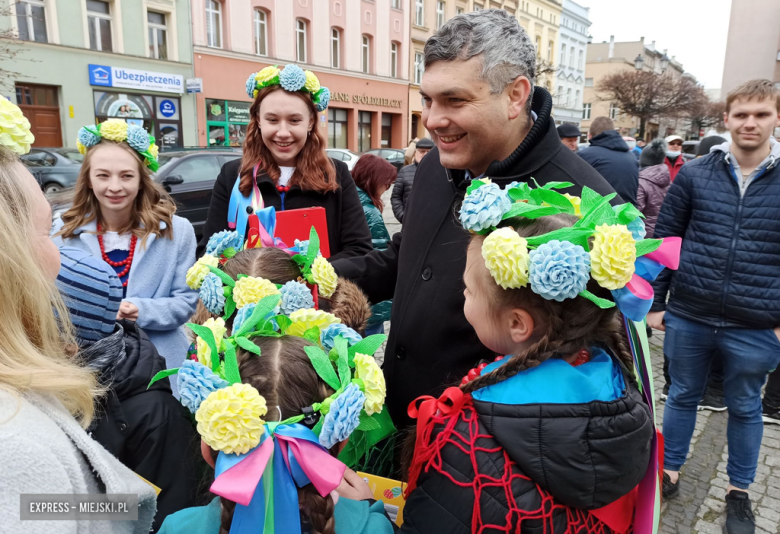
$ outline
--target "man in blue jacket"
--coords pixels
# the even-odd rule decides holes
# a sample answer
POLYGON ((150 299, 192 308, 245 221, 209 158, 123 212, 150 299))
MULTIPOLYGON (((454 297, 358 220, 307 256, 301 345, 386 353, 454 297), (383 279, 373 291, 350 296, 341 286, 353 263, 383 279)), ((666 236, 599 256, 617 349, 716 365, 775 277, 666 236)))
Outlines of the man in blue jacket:
POLYGON ((638 164, 637 159, 619 133, 615 128, 614 122, 608 117, 598 117, 593 120, 589 130, 590 146, 579 152, 580 157, 601 174, 620 196, 625 201, 635 205, 637 201, 638 179, 638 164))
POLYGON ((706 387, 708 371, 714 354, 719 351, 723 358, 725 399, 728 410, 728 473, 726 533, 731 534, 754 534, 755 523, 747 490, 754 479, 763 432, 761 395, 768 373, 780 365, 780 144, 770 136, 780 122, 780 92, 770 80, 752 80, 733 90, 727 97, 725 120, 733 141, 714 148, 710 154, 684 165, 667 194, 655 230, 655 237, 681 236, 683 241, 679 271, 662 273, 654 283, 655 301, 647 323, 653 328, 666 331, 664 349, 669 358, 672 383, 664 412, 665 461, 663 495, 668 498, 679 492, 679 471, 685 462, 696 420, 696 407, 706 387))

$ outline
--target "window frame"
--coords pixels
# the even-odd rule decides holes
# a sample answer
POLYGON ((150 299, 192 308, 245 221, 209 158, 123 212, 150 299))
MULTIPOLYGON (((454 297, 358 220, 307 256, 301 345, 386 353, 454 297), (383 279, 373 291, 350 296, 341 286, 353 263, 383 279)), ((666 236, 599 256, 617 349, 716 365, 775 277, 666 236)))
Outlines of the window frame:
POLYGON ((269 57, 268 40, 268 31, 269 25, 268 23, 269 13, 260 8, 254 8, 253 18, 255 49, 255 54, 262 57, 269 57), (262 26, 263 32, 263 46, 264 52, 260 51, 261 40, 260 39, 260 30, 262 26))
POLYGON ((162 30, 165 34, 165 45, 166 57, 161 59, 159 52, 159 44, 157 40, 157 31, 155 31, 151 34, 154 36, 153 42, 149 41, 149 46, 153 47, 154 51, 150 58, 167 60, 171 58, 168 49, 168 38, 169 34, 168 25, 168 13, 161 12, 147 9, 147 29, 150 30, 162 30), (148 15, 151 12, 163 16, 165 23, 161 25, 158 23, 149 22, 148 15))
POLYGON ((223 39, 222 16, 223 12, 222 7, 222 2, 219 0, 206 0, 206 30, 207 46, 211 48, 223 48, 223 39), (213 40, 213 29, 211 35, 209 32, 209 24, 212 17, 216 19, 216 24, 212 24, 212 28, 219 28, 218 36, 218 40, 213 40), (217 6, 216 10, 212 8, 212 4, 217 6))
POLYGON ((391 0, 391 8, 393 9, 397 9, 401 10, 402 8, 401 4, 401 0, 391 0))
POLYGON ((336 27, 331 27, 330 44, 331 68, 340 69, 341 39, 341 30, 336 27), (334 43, 336 48, 335 55, 334 52, 334 43))
POLYGON ((420 85, 424 71, 424 54, 421 52, 415 52, 414 77, 414 85, 420 85), (419 61, 417 60, 419 56, 419 61))
POLYGON ((614 121, 615 120, 619 117, 620 113, 620 109, 619 108, 614 102, 610 102, 609 113, 609 118, 614 121))
POLYGON ((390 76, 393 78, 397 78, 398 72, 399 47, 397 42, 391 42, 390 53, 390 76))
POLYGON ((45 0, 18 0, 15 5, 17 6, 14 10, 13 15, 16 19, 17 25, 17 34, 19 27, 19 16, 17 11, 19 5, 24 5, 25 13, 24 17, 27 30, 28 42, 34 42, 49 43, 49 30, 47 20, 47 8, 45 0), (31 6, 41 7, 43 10, 43 20, 45 32, 45 40, 40 41, 36 40, 33 18, 31 11, 31 6))
POLYGON ((566 44, 564 43, 562 43, 561 53, 560 60, 560 64, 563 66, 565 64, 566 54, 566 44))
POLYGON ((547 62, 548 60, 551 64, 553 63, 554 49, 554 41, 549 39, 548 43, 548 47, 547 62))
POLYGON ((591 103, 583 103, 582 114, 582 119, 585 120, 590 120, 591 118, 592 107, 591 103))
POLYGON ((437 0, 436 5, 436 23, 435 28, 438 32, 445 23, 445 17, 446 5, 443 0, 437 0))
POLYGON ((578 57, 578 70, 583 70, 584 66, 583 64, 584 58, 584 51, 580 49, 578 57))
POLYGON ((296 59, 298 63, 307 63, 307 49, 308 41, 307 36, 308 26, 306 20, 297 17, 295 31, 296 40, 295 38, 296 48, 296 59), (301 48, 301 35, 303 39, 303 45, 301 48))
POLYGON ((424 27, 425 17, 424 0, 415 0, 415 25, 420 27, 424 27))
POLYGON ((362 34, 361 45, 361 72, 365 74, 370 74, 371 62, 370 56, 371 54, 371 37, 367 34, 362 34))
POLYGON ((100 1, 108 6, 108 14, 101 13, 90 11, 87 6, 87 23, 90 24, 90 19, 94 20, 95 27, 96 41, 97 48, 92 48, 92 42, 89 43, 89 49, 99 51, 113 52, 114 46, 113 39, 114 35, 113 28, 113 15, 111 2, 104 0, 94 0, 96 1, 100 1), (109 25, 111 46, 111 50, 102 50, 102 36, 99 21, 101 20, 109 20, 109 25))

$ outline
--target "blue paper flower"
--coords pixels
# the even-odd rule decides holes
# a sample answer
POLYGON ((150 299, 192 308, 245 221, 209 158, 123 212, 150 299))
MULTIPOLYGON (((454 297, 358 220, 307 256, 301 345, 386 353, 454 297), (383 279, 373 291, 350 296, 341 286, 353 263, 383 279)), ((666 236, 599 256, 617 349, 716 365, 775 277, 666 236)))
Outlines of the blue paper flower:
MULTIPOLYGON (((84 147, 88 148, 97 145, 101 139, 93 133, 86 128, 88 127, 82 127, 78 132, 78 140, 84 147)), ((91 129, 96 129, 96 126, 90 126, 91 129)))
POLYGON ((181 366, 178 373, 178 384, 180 395, 180 401, 191 413, 195 414, 201 404, 212 392, 222 388, 227 387, 229 383, 217 375, 210 369, 204 365, 196 361, 190 360, 185 360, 181 366))
POLYGON ((308 287, 303 284, 296 281, 288 281, 280 290, 282 295, 280 308, 283 314, 288 315, 300 309, 309 309, 314 308, 314 300, 308 287))
POLYGON ((503 215, 511 208, 511 201, 506 193, 496 184, 488 184, 478 188, 466 197, 463 202, 459 219, 466 230, 477 232, 499 225, 503 215))
POLYGON ((254 91, 256 87, 256 73, 251 73, 246 82, 246 92, 250 98, 254 98, 254 91))
POLYGON ((225 298, 222 281, 215 273, 208 273, 204 279, 199 292, 199 297, 208 311, 213 314, 220 315, 224 309, 225 303, 225 298))
POLYGON ((334 348, 336 337, 341 336, 347 340, 349 346, 354 345, 363 339, 355 330, 343 324, 338 323, 331 325, 321 333, 321 342, 324 348, 328 351, 334 348))
POLYGON ((322 87, 319 93, 319 98, 316 104, 316 108, 318 112, 323 112, 328 107, 330 99, 330 90, 326 87, 322 87))
POLYGON ((366 399, 364 394, 355 383, 351 383, 331 404, 328 413, 325 417, 319 439, 320 444, 328 449, 348 438, 360 424, 360 414, 366 399))
POLYGON ((217 257, 221 256, 225 250, 229 248, 240 249, 243 243, 240 235, 235 231, 225 230, 212 235, 208 242, 207 246, 206 253, 217 257))
POLYGON ((641 217, 638 217, 628 224, 627 227, 636 241, 640 241, 646 237, 646 229, 644 221, 641 217))
POLYGON ((574 298, 585 289, 590 278, 590 254, 580 246, 567 241, 553 240, 541 245, 537 249, 530 252, 529 278, 532 290, 547 300, 555 300, 559 302, 568 299, 574 298))
POLYGON ((306 78, 304 71, 296 65, 292 64, 286 65, 279 75, 280 84, 286 91, 299 91, 305 86, 306 78))
POLYGON ((294 242, 295 247, 297 247, 300 253, 300 254, 305 255, 307 254, 309 244, 309 240, 300 240, 296 239, 294 242))
MULTIPOLYGON (((256 303, 251 303, 244 306, 237 311, 233 321, 232 333, 234 333, 239 331, 244 322, 250 318, 256 306, 256 303)), ((268 313, 264 319, 268 319, 278 315, 280 311, 280 307, 278 306, 268 313)), ((272 321, 274 329, 278 331, 278 325, 275 320, 272 321)), ((261 320, 258 326, 262 326, 262 322, 261 320)))
POLYGON ((129 123, 127 131, 127 143, 135 150, 139 152, 144 152, 148 150, 150 145, 149 135, 143 127, 129 123))

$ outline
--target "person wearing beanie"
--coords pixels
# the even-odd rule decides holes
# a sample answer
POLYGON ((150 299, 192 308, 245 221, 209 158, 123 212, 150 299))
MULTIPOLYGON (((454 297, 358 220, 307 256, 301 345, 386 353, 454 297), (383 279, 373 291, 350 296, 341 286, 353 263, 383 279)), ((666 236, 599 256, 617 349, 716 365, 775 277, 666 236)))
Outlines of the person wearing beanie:
POLYGON ((578 144, 581 133, 578 127, 574 124, 564 123, 556 128, 562 143, 574 152, 578 152, 578 144))
POLYGON ((645 226, 648 237, 652 237, 659 212, 671 183, 670 171, 665 163, 667 146, 663 139, 655 139, 647 146, 643 150, 640 156, 640 167, 636 206, 645 216, 645 226))
POLYGON ((100 383, 107 391, 99 400, 98 416, 93 420, 88 430, 94 439, 130 469, 160 489, 153 529, 157 531, 165 517, 179 510, 197 504, 198 466, 192 459, 198 457, 199 440, 185 409, 173 396, 168 378, 160 380, 147 389, 148 384, 155 375, 166 368, 165 361, 135 321, 115 319, 122 299, 122 286, 113 269, 100 259, 73 247, 60 247, 61 266, 56 283, 71 316, 75 331, 80 356, 87 366, 94 370, 100 383))
POLYGON ((696 158, 705 156, 710 153, 711 149, 716 146, 722 145, 722 144, 727 142, 726 138, 716 135, 706 137, 701 140, 697 146, 696 151, 696 158))

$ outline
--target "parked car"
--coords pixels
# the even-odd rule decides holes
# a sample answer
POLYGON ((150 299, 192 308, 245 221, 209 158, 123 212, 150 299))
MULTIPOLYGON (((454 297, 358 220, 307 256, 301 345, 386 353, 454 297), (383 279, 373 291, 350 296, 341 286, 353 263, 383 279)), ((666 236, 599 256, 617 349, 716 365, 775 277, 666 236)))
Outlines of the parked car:
MULTIPOLYGON (((177 205, 177 214, 192 222, 198 241, 201 237, 211 199, 213 186, 222 167, 225 163, 242 157, 242 152, 228 149, 223 151, 213 149, 168 151, 159 155, 160 167, 153 178, 170 193, 177 205)), ((50 199, 54 218, 58 217, 72 206, 72 190, 62 191, 50 199)))
POLYGON ((329 157, 335 160, 343 161, 347 166, 349 171, 351 172, 360 156, 352 151, 345 149, 328 149, 326 150, 328 157, 329 157))
POLYGON ((22 162, 34 176, 46 194, 50 194, 75 185, 84 157, 74 148, 32 148, 28 154, 21 156, 22 162))
POLYGON ((381 157, 389 162, 399 170, 404 166, 404 162, 405 154, 404 150, 396 149, 372 149, 363 153, 363 155, 369 154, 381 157))

